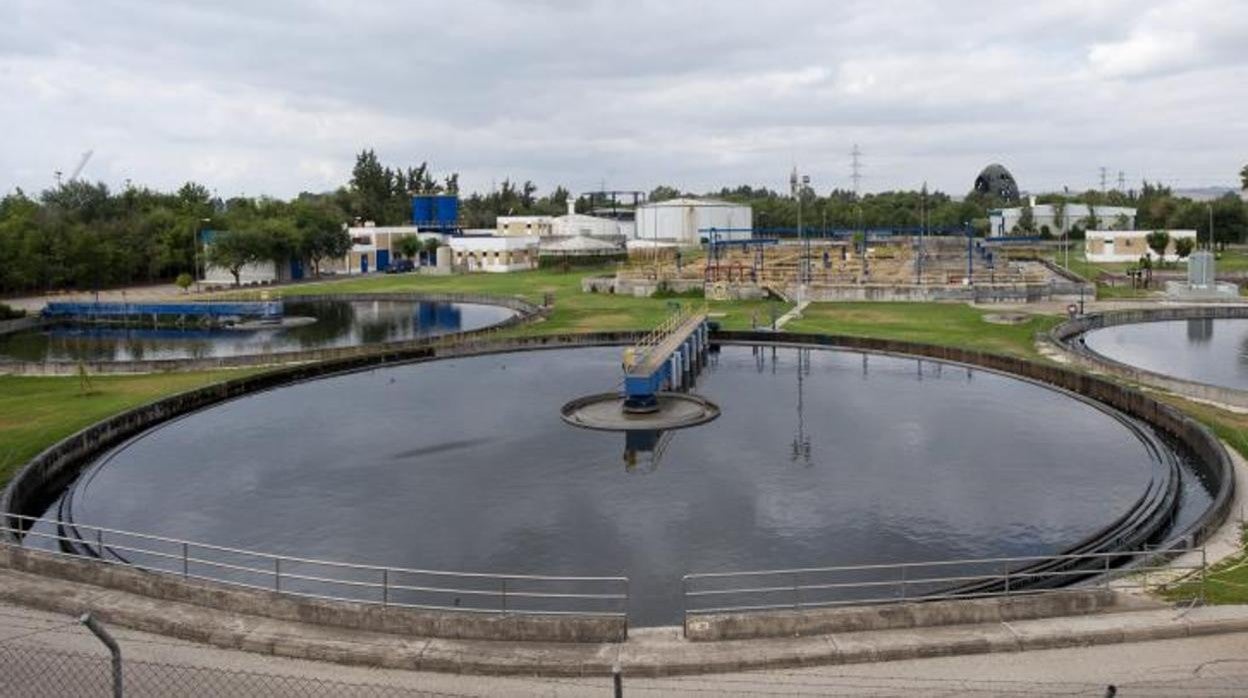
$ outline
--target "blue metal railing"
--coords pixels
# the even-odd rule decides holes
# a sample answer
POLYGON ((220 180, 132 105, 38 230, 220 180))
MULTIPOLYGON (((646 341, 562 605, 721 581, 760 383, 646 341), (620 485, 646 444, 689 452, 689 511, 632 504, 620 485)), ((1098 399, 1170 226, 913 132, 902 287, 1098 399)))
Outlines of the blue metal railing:
POLYGON ((133 303, 111 302, 100 303, 62 302, 48 303, 41 313, 46 317, 79 318, 95 318, 149 316, 244 317, 256 317, 264 319, 280 318, 285 310, 281 301, 260 302, 157 303, 133 303))

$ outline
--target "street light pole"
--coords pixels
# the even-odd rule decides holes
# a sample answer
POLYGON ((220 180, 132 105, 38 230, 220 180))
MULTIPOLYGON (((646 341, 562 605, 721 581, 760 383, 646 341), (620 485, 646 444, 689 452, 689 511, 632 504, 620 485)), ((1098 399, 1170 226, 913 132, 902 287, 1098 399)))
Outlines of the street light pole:
POLYGON ((1215 241, 1214 237, 1213 220, 1213 213, 1212 204, 1211 202, 1207 204, 1209 215, 1209 234, 1210 252, 1214 252, 1215 241))

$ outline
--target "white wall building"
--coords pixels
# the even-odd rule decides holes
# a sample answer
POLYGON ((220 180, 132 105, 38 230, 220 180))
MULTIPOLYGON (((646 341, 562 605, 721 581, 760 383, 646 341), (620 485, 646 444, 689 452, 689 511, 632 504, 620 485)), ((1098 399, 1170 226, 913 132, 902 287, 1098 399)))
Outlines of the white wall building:
POLYGON ((553 235, 560 237, 572 237, 617 238, 621 236, 621 227, 618 221, 612 219, 596 217, 583 214, 569 213, 569 214, 555 218, 553 222, 553 235))
MULTIPOLYGON (((284 265, 271 261, 246 264, 239 271, 239 282, 242 286, 283 282, 292 280, 292 275, 282 273, 284 265)), ((205 265, 201 282, 208 285, 232 286, 235 282, 235 278, 227 268, 209 265, 205 265)))
MULTIPOLYGON (((1099 206, 1090 207, 1080 203, 1067 203, 1060 207, 1050 204, 1032 205, 1033 229, 1036 235, 1047 228, 1052 235, 1059 236, 1076 226, 1084 228, 1132 230, 1135 225, 1136 209, 1131 207, 1099 206), (1095 225, 1089 225, 1089 217, 1095 217, 1095 225)), ((1021 232, 1020 222, 1025 207, 1003 208, 989 210, 990 237, 1028 234, 1021 232)))
POLYGON ((536 215, 538 216, 498 216, 496 220, 496 231, 498 236, 534 236, 545 237, 553 234, 553 224, 556 218, 552 216, 536 215))
POLYGON ((717 230, 716 236, 720 240, 743 240, 752 238, 752 211, 751 206, 710 199, 679 198, 666 201, 645 204, 637 207, 635 220, 637 240, 672 242, 682 246, 695 246, 709 239, 712 228, 717 230))
POLYGON ((455 271, 476 272, 508 272, 535 269, 538 265, 538 248, 541 239, 537 236, 474 236, 450 237, 448 243, 452 254, 451 263, 455 271))
MULTIPOLYGON (((1085 255, 1088 261, 1104 263, 1125 262, 1136 262, 1142 257, 1146 256, 1152 259, 1156 256, 1147 244, 1147 236, 1154 231, 1148 230, 1100 230, 1086 232, 1085 255)), ((1165 251, 1166 259, 1172 261, 1176 260, 1175 240, 1181 238, 1196 239, 1197 230, 1166 230, 1170 237, 1170 241, 1165 251)))

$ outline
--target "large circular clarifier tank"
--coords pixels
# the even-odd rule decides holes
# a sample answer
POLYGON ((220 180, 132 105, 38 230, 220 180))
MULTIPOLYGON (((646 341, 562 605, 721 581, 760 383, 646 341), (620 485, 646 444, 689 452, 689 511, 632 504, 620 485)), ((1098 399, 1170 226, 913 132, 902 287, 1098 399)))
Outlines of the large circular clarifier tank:
POLYGON ((572 398, 608 389, 619 379, 619 348, 580 348, 490 355, 397 366, 325 378, 240 398, 162 425, 116 449, 83 473, 60 510, 82 523, 306 558, 441 570, 568 575, 624 575, 630 579, 630 620, 635 626, 679 623, 682 574, 692 573, 1061 553, 1100 532, 1131 510, 1167 469, 1149 441, 1120 415, 1032 382, 956 364, 834 350, 725 346, 709 363, 696 389, 721 407, 722 416, 706 425, 644 437, 576 428, 562 421, 558 408, 572 398))
POLYGON ((1096 329, 1082 335, 1081 340, 1087 348, 1111 360, 1163 375, 1240 390, 1248 390, 1248 318, 1193 318, 1189 319, 1122 324, 1096 329))
POLYGON ((401 300, 301 300, 297 298, 284 301, 285 317, 302 321, 274 327, 256 323, 234 328, 206 328, 189 321, 185 327, 150 327, 137 322, 129 326, 110 326, 65 322, 0 336, 0 358, 37 362, 113 361, 200 359, 253 355, 268 355, 404 341, 484 328, 502 322, 517 314, 509 308, 487 304, 401 300))

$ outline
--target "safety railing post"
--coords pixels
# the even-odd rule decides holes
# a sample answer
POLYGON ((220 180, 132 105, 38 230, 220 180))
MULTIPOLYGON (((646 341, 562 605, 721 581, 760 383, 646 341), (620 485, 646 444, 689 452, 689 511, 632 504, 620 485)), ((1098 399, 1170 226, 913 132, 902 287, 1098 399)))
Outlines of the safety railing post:
POLYGON ((281 567, 281 557, 274 557, 274 591, 280 591, 281 567))
POLYGON ((189 565, 188 542, 182 542, 181 546, 182 568, 182 574, 185 580, 189 575, 189 565))
POLYGON ((503 614, 507 614, 507 578, 503 577, 501 580, 501 611, 503 614))
POLYGON ((382 603, 383 607, 388 605, 389 597, 389 568, 382 568, 382 603))
POLYGON ((797 573, 792 574, 792 583, 794 598, 794 610, 800 609, 801 603, 799 585, 799 578, 797 573))
POLYGON ((900 568, 901 596, 902 600, 906 600, 908 595, 908 590, 907 567, 901 564, 900 568))
POLYGON ((100 559, 104 559, 103 538, 103 529, 98 527, 96 528, 97 548, 97 555, 100 559))
POLYGON ((1200 550, 1201 553, 1199 594, 1198 599, 1202 605, 1206 602, 1207 571, 1207 559, 1206 548, 1202 546, 1200 550))
POLYGON ((1011 594, 1010 579, 1010 575, 1008 563, 1002 565, 1003 572, 1004 586, 1004 593, 1007 597, 1011 594))

